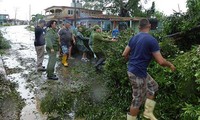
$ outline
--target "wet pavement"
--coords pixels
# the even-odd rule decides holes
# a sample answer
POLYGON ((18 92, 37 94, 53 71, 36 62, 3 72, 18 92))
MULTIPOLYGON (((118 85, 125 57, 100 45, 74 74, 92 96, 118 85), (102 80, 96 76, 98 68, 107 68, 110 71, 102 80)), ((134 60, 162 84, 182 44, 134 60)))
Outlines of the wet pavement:
MULTIPOLYGON (((35 61, 36 56, 35 49, 33 44, 34 40, 34 33, 26 30, 25 27, 27 26, 12 26, 10 27, 4 27, 0 29, 4 32, 3 33, 4 37, 11 42, 11 49, 7 50, 6 55, 5 53, 2 57, 7 76, 7 79, 18 84, 18 86, 17 90, 20 94, 22 98, 23 99, 24 99, 26 104, 22 110, 20 120, 44 120, 47 118, 39 112, 38 105, 35 94, 34 94, 36 87, 35 89, 35 84, 30 77, 31 74, 35 73, 35 67, 36 59, 35 61)), ((47 59, 44 60, 47 61, 47 59)))
MULTIPOLYGON (((18 84, 17 90, 26 104, 22 110, 20 120, 46 120, 47 116, 42 114, 39 108, 41 100, 45 95, 48 89, 52 88, 57 87, 61 89, 63 87, 69 91, 74 94, 85 86, 93 84, 94 87, 91 92, 94 94, 94 100, 103 96, 105 96, 102 93, 107 93, 106 89, 99 89, 99 85, 96 80, 97 80, 99 75, 95 74, 95 78, 89 78, 89 69, 85 69, 85 67, 90 67, 91 72, 94 72, 96 70, 93 67, 94 60, 86 63, 80 61, 81 55, 76 56, 76 58, 68 61, 69 63, 69 67, 65 67, 61 64, 59 58, 56 65, 56 73, 60 79, 57 81, 53 81, 47 80, 46 76, 46 72, 36 72, 36 54, 34 44, 34 32, 29 31, 24 28, 27 26, 12 26, 8 27, 4 27, 0 28, 3 33, 4 37, 11 42, 11 49, 7 50, 6 52, 2 57, 4 67, 6 71, 7 77, 10 81, 18 84), (99 91, 101 91, 100 95, 99 91)), ((75 118, 75 114, 74 110, 77 108, 73 107, 71 111, 65 118, 67 120, 74 120, 75 118)), ((43 64, 45 66, 47 65, 48 57, 46 53, 43 64)), ((73 102, 75 107, 77 101, 76 98, 73 102)), ((76 119, 77 120, 81 119, 76 119)))

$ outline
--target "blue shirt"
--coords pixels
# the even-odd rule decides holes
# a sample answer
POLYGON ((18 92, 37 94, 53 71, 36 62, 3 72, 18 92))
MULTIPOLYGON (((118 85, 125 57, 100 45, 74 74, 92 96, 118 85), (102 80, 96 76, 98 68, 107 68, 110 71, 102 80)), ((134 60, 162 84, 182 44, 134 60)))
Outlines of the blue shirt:
POLYGON ((118 29, 114 29, 112 32, 112 37, 115 38, 118 36, 119 32, 119 30, 118 29))
POLYGON ((152 53, 160 50, 157 40, 149 34, 141 32, 131 38, 128 45, 130 47, 131 51, 130 51, 128 67, 128 71, 134 74, 139 77, 143 78, 144 76, 146 79, 147 73, 147 68, 149 64, 150 63, 153 56, 152 53))

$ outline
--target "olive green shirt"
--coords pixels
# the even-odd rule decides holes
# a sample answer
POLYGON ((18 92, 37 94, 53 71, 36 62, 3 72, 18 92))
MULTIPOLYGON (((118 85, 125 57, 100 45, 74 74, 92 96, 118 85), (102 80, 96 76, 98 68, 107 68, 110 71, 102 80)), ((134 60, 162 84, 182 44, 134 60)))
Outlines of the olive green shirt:
POLYGON ((93 46, 92 44, 94 52, 103 52, 107 43, 107 42, 111 42, 111 41, 108 37, 108 36, 103 35, 103 34, 98 32, 94 32, 93 35, 93 46))
POLYGON ((57 33, 56 29, 49 28, 46 33, 45 37, 46 43, 46 49, 49 50, 54 49, 56 51, 60 50, 59 49, 59 37, 57 33))

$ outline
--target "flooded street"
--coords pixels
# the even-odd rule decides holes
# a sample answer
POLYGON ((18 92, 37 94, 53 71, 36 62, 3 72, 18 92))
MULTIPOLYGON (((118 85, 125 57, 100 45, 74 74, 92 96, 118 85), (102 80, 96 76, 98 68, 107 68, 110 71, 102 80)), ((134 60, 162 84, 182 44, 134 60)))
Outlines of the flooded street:
POLYGON ((4 67, 5 67, 8 80, 9 80, 18 84, 17 90, 25 101, 26 104, 21 112, 21 115, 20 120, 45 120, 45 117, 41 115, 37 108, 37 104, 36 97, 34 93, 35 85, 34 86, 35 83, 29 79, 30 74, 34 74, 35 70, 35 66, 36 56, 35 49, 33 44, 34 40, 34 33, 29 31, 24 28, 27 26, 13 26, 11 27, 5 27, 0 29, 4 32, 3 33, 5 38, 11 42, 11 49, 8 50, 2 57, 3 57, 4 67))
MULTIPOLYGON (((102 101, 104 97, 107 93, 107 89, 102 87, 100 83, 102 78, 101 79, 101 74, 96 74, 94 67, 94 61, 86 62, 81 62, 81 55, 76 55, 75 59, 69 61, 68 59, 69 67, 64 67, 60 62, 59 57, 56 65, 55 71, 59 79, 58 81, 51 81, 46 78, 46 72, 36 72, 36 54, 34 44, 34 32, 28 31, 25 27, 27 26, 11 26, 9 27, 4 27, 0 28, 5 38, 10 41, 11 48, 7 50, 2 56, 4 66, 7 75, 7 79, 12 82, 17 84, 16 88, 25 103, 20 115, 20 120, 42 120, 51 119, 52 117, 56 120, 84 120, 82 117, 81 113, 85 110, 81 107, 89 105, 93 103, 102 101), (76 114, 81 116, 75 118, 76 114), (42 114, 42 111, 47 114, 42 114), (55 109, 55 115, 54 111, 55 109)), ((43 65, 46 66, 48 61, 48 57, 46 53, 45 53, 43 65)))

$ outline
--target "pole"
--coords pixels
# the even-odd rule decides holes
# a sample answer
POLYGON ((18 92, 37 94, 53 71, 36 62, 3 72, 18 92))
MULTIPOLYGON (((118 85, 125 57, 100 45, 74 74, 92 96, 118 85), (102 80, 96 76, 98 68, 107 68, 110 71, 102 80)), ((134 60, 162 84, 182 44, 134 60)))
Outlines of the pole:
POLYGON ((32 18, 31 15, 31 4, 29 4, 29 24, 30 26, 31 18, 32 18))
POLYGON ((75 9, 74 16, 74 25, 76 28, 76 18, 77 20, 76 11, 76 0, 74 0, 74 5, 75 9))

